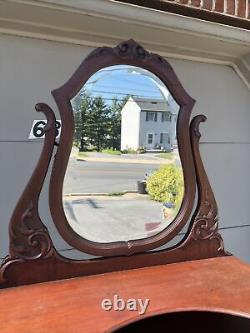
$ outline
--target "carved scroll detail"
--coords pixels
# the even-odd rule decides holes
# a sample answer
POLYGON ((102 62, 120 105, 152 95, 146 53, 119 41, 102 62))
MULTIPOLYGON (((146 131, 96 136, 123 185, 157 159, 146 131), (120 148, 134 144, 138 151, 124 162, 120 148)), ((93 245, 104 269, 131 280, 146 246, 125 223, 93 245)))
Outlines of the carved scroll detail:
POLYGON ((129 40, 124 42, 123 42, 118 45, 114 48, 114 52, 119 56, 123 58, 135 58, 144 59, 151 56, 151 53, 145 50, 142 46, 137 43, 132 39, 129 40))
POLYGON ((44 129, 45 133, 45 139, 43 149, 36 167, 23 193, 18 202, 11 219, 9 227, 10 246, 8 260, 15 259, 34 259, 48 255, 53 246, 47 229, 42 222, 39 216, 38 207, 38 202, 40 194, 49 165, 52 155, 55 139, 55 131, 56 129, 54 113, 48 105, 40 103, 35 106, 37 112, 43 112, 47 119, 47 123, 44 129))
POLYGON ((200 122, 205 122, 207 118, 203 115, 198 115, 192 119, 190 127, 191 140, 192 148, 194 159, 197 178, 198 198, 198 202, 196 210, 192 221, 191 236, 194 240, 211 240, 216 239, 218 242, 218 247, 217 251, 224 252, 224 246, 223 241, 221 236, 218 232, 218 210, 215 198, 204 167, 200 154, 199 147, 199 143, 201 136, 199 129, 200 122))
POLYGON ((128 60, 142 60, 149 61, 147 60, 154 61, 160 63, 164 63, 165 66, 169 66, 168 62, 162 57, 156 54, 149 52, 142 47, 142 46, 132 39, 123 42, 119 44, 115 47, 114 48, 106 47, 100 47, 91 52, 86 59, 91 58, 97 56, 105 56, 108 54, 115 54, 120 58, 122 58, 128 60))

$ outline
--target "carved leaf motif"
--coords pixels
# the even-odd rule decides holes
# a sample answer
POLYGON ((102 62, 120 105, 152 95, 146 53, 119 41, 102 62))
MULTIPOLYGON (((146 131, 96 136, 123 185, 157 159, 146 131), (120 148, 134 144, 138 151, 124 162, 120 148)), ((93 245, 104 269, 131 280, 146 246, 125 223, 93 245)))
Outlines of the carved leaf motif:
POLYGON ((95 57, 96 56, 103 56, 109 54, 114 54, 118 56, 120 58, 131 60, 132 59, 149 60, 162 63, 164 62, 165 65, 168 66, 168 64, 166 60, 162 57, 156 54, 149 52, 146 50, 139 44, 132 39, 130 39, 130 40, 122 42, 115 47, 113 48, 105 47, 101 47, 96 49, 90 53, 86 59, 95 57))
POLYGON ((37 215, 36 210, 32 201, 31 201, 28 206, 26 210, 22 215, 20 225, 15 229, 12 228, 10 231, 12 241, 10 245, 12 255, 15 254, 15 257, 20 257, 23 259, 33 259, 38 258, 42 256, 46 256, 50 251, 52 246, 50 238, 48 232, 47 228, 43 225, 41 221, 37 215))
POLYGON ((206 117, 204 115, 200 115, 193 118, 190 128, 191 132, 192 150, 193 150, 197 179, 198 194, 199 198, 197 208, 192 221, 191 237, 195 240, 211 240, 216 239, 218 242, 218 249, 216 250, 223 252, 224 248, 223 241, 221 236, 218 232, 218 210, 216 202, 214 197, 213 192, 208 179, 202 162, 199 150, 199 141, 201 137, 200 133, 199 128, 200 123, 206 121, 206 117))
POLYGON ((40 103, 36 105, 36 111, 44 113, 47 119, 47 123, 44 129, 45 133, 45 139, 43 149, 39 160, 33 174, 30 179, 14 211, 11 219, 9 228, 10 244, 10 253, 7 260, 20 259, 34 259, 47 256, 53 247, 48 231, 40 219, 38 211, 38 202, 40 194, 47 171, 52 154, 55 140, 55 129, 56 131, 55 117, 53 111, 46 104, 40 103))

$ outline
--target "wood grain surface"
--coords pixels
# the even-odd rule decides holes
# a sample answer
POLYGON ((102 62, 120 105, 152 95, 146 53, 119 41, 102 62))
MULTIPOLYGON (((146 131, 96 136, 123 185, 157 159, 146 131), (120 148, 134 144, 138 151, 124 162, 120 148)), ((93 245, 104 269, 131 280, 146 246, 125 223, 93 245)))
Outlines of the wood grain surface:
POLYGON ((239 315, 250 318, 250 266, 234 257, 222 257, 138 269, 70 279, 5 289, 0 291, 0 315, 1 333, 45 333, 110 332, 124 324, 152 315, 180 311, 200 310, 215 311, 239 315), (132 298, 150 299, 150 303, 144 317, 133 311, 104 311, 101 307, 101 301, 105 298, 113 298, 115 293, 125 300, 132 298))

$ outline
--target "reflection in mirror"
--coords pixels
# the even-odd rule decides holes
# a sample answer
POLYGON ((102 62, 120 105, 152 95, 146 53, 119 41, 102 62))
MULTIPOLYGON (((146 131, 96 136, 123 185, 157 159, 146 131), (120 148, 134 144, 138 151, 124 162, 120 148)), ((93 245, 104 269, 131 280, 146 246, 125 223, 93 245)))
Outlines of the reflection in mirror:
POLYGON ((75 129, 72 150, 64 180, 63 193, 63 202, 65 214, 72 229, 81 236, 89 240, 102 243, 140 239, 155 235, 168 226, 175 218, 180 208, 184 192, 183 174, 179 156, 176 134, 176 129, 179 107, 165 85, 154 75, 147 70, 132 66, 124 65, 103 68, 89 78, 78 94, 71 102, 74 114, 75 129))

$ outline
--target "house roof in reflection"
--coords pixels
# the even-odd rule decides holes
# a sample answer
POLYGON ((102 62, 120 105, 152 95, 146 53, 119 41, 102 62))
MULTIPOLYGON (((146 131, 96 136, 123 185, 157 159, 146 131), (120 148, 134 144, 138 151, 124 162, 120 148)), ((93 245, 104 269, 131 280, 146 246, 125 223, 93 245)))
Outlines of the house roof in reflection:
POLYGON ((142 98, 133 97, 129 97, 132 99, 136 102, 142 111, 170 111, 169 108, 169 104, 166 100, 162 99, 142 98))

